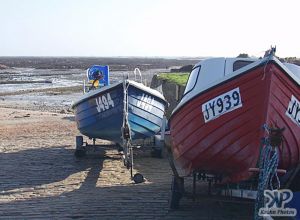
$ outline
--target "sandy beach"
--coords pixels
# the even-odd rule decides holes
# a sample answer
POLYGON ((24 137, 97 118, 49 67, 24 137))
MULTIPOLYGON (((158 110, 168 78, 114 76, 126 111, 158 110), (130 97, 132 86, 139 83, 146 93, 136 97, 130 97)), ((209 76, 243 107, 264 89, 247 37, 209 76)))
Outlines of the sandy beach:
MULTIPOLYGON (((172 173, 165 152, 163 158, 159 159, 150 157, 150 148, 141 148, 135 152, 135 167, 134 172, 142 173, 147 181, 140 184, 134 184, 130 177, 130 173, 123 165, 120 154, 115 149, 91 149, 85 158, 74 158, 75 142, 75 136, 79 135, 71 107, 71 101, 79 97, 82 93, 80 86, 69 86, 70 87, 28 89, 19 91, 0 91, 0 204, 0 219, 252 219, 252 206, 248 204, 231 203, 197 198, 195 202, 190 198, 182 198, 181 203, 181 208, 176 211, 169 210, 169 201, 172 173)), ((98 140, 97 143, 109 146, 113 145, 109 141, 98 140)), ((187 179, 186 184, 187 188, 191 187, 192 182, 187 179)), ((199 185, 198 191, 202 191, 206 187, 199 185)))
MULTIPOLYGON (((62 114, 0 107, 0 175, 1 179, 0 190, 0 219, 102 219, 228 219, 241 219, 240 215, 244 216, 243 219, 250 219, 251 211, 250 205, 245 205, 203 200, 194 202, 189 198, 184 198, 181 202, 181 209, 177 211, 169 211, 168 202, 172 174, 166 157, 161 159, 151 158, 148 150, 137 152, 134 172, 141 172, 147 180, 141 184, 133 184, 129 177, 129 172, 123 165, 117 150, 105 150, 97 149, 88 153, 87 157, 78 159, 73 156, 74 150, 74 138, 78 133, 72 114, 62 114)), ((101 144, 111 144, 102 140, 101 144)))
POLYGON ((0 0, 0 177, 0 220, 123 220, 207 220, 300 219, 300 52, 298 48, 300 35, 298 28, 300 1, 252 1, 248 3, 234 0, 218 1, 140 1, 136 0, 90 1, 55 0, 49 1, 27 0, 0 0), (269 35, 269 30, 277 31, 269 35))

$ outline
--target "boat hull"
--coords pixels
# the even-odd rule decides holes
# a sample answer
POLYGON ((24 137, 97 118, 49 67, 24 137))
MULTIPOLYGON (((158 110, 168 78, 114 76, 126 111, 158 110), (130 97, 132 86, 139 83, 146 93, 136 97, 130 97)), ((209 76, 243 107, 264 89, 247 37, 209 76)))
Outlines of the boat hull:
POLYGON ((249 168, 256 167, 258 162, 261 143, 261 139, 265 136, 265 131, 261 128, 264 124, 281 128, 285 128, 283 144, 279 149, 280 153, 280 162, 279 167, 283 169, 291 169, 300 163, 300 126, 286 114, 288 109, 292 102, 291 100, 292 96, 300 101, 299 85, 291 79, 281 67, 277 63, 272 61, 265 65, 258 66, 200 93, 171 115, 170 126, 173 156, 176 162, 188 173, 195 171, 213 174, 219 174, 223 176, 223 182, 237 182, 249 179, 253 173, 249 173, 249 168), (225 98, 226 94, 228 99, 234 99, 233 103, 226 103, 228 108, 229 104, 237 106, 226 112, 222 112, 226 105, 219 102, 217 97, 225 98), (219 109, 208 109, 214 101, 219 105, 219 109), (212 113, 217 115, 211 118, 212 113), (241 99, 239 104, 237 97, 241 99), (220 116, 215 112, 221 112, 220 116))
POLYGON ((75 113, 75 117, 79 131, 84 135, 90 138, 96 138, 108 140, 118 143, 122 143, 122 139, 121 128, 123 124, 124 110, 124 85, 127 89, 128 97, 128 120, 131 132, 131 139, 143 139, 155 135, 160 129, 165 109, 166 101, 148 92, 149 88, 145 91, 141 87, 137 87, 126 81, 125 84, 121 83, 110 88, 99 89, 99 91, 92 96, 74 105, 75 113))

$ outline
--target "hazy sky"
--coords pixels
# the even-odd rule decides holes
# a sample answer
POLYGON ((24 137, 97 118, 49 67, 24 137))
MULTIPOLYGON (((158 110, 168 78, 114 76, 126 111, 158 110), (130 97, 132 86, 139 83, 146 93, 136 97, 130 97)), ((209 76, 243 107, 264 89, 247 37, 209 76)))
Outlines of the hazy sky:
POLYGON ((271 45, 277 45, 277 56, 300 56, 300 0, 294 0, 208 0, 204 1, 200 0, 0 0, 0 56, 235 56, 243 52, 260 57, 271 45))

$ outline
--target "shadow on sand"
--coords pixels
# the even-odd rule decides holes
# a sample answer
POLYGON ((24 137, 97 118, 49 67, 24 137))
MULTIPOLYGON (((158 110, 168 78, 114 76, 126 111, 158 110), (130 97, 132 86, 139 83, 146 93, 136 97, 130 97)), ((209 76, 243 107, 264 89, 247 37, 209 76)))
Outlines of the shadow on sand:
MULTIPOLYGON (((0 199, 1 203, 0 210, 1 218, 42 219, 251 219, 251 207, 240 205, 230 206, 216 202, 193 202, 189 199, 183 199, 181 209, 177 211, 170 211, 168 207, 168 201, 171 177, 167 159, 158 159, 147 157, 141 157, 136 159, 136 167, 138 171, 144 174, 148 181, 141 184, 128 184, 98 187, 97 182, 101 178, 99 173, 103 172, 103 164, 104 160, 114 160, 119 158, 105 156, 104 152, 97 151, 84 158, 78 159, 73 156, 74 151, 61 146, 57 147, 26 150, 14 153, 0 153, 0 175, 1 179, 0 188, 0 199), (68 191, 64 190, 67 186, 63 182, 58 187, 62 191, 51 194, 51 185, 44 189, 46 194, 40 197, 35 195, 34 190, 31 190, 32 194, 32 198, 3 201, 2 196, 10 195, 13 197, 21 189, 32 188, 42 190, 41 185, 50 184, 64 180, 74 174, 81 172, 85 170, 86 174, 82 180, 78 187, 68 191)), ((109 169, 115 169, 112 167, 105 171, 106 178, 114 178, 109 169)), ((123 173, 116 173, 113 175, 126 175, 123 173)))
POLYGON ((102 167, 102 163, 106 156, 104 154, 100 155, 88 155, 87 157, 78 159, 72 156, 74 151, 60 146, 59 147, 32 149, 11 153, 0 153, 0 174, 1 178, 0 191, 5 191, 20 188, 28 188, 60 181, 75 173, 86 170, 93 167, 96 167, 100 173, 102 167))

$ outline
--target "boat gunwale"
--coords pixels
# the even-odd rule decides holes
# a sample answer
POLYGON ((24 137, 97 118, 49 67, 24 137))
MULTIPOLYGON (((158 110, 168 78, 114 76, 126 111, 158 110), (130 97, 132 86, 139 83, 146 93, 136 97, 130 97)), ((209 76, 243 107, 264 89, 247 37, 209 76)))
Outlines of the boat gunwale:
MULTIPOLYGON (((211 86, 201 91, 184 102, 181 104, 180 102, 177 106, 173 111, 171 115, 169 120, 171 124, 172 119, 179 111, 181 109, 196 98, 204 94, 213 89, 229 82, 243 76, 245 74, 247 74, 252 71, 264 65, 273 64, 277 65, 277 66, 283 70, 284 74, 288 76, 292 81, 294 81, 296 86, 300 87, 300 80, 295 76, 294 78, 294 73, 293 73, 286 67, 275 57, 271 56, 273 57, 267 57, 267 59, 261 60, 257 60, 261 62, 255 64, 256 62, 248 65, 254 65, 254 66, 246 70, 242 71, 236 70, 240 72, 238 72, 234 75, 227 78, 226 76, 222 79, 215 83, 211 86), (291 76, 290 72, 291 73, 293 74, 291 76)), ((202 62, 198 62, 194 68, 196 68, 202 62)))
POLYGON ((167 105, 167 102, 163 95, 161 94, 157 91, 151 88, 144 85, 131 80, 125 79, 127 80, 125 80, 117 82, 116 83, 109 86, 103 87, 99 89, 89 92, 83 95, 83 97, 82 97, 74 103, 72 104, 71 108, 74 109, 80 104, 91 98, 93 98, 100 94, 105 92, 110 91, 116 87, 117 87, 123 84, 124 82, 125 81, 125 83, 133 86, 138 89, 140 89, 156 97, 166 103, 163 104, 167 105))

